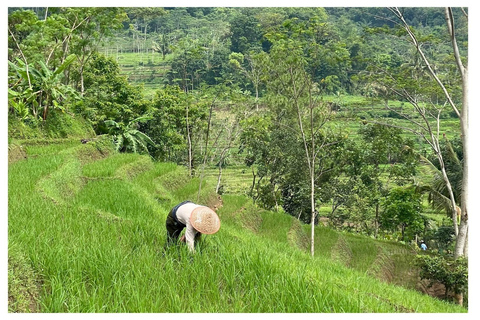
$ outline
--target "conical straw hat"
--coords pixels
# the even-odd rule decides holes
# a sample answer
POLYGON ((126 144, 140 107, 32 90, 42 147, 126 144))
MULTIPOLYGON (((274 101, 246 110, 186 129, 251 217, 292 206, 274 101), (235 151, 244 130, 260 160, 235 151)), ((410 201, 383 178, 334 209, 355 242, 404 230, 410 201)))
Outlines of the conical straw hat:
POLYGON ((190 222, 194 228, 198 231, 203 234, 213 234, 217 232, 220 228, 220 220, 217 214, 211 209, 207 207, 201 206, 203 207, 198 207, 193 210, 190 218, 190 222))

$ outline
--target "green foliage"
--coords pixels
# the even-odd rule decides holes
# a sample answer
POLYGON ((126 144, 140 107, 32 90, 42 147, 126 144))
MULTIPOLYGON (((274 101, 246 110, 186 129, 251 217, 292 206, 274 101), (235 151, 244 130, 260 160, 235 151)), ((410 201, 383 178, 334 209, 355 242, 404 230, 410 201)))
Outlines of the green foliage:
POLYGON ((186 144, 185 134, 186 98, 185 93, 175 86, 167 86, 163 89, 157 90, 152 104, 152 116, 154 120, 147 123, 143 126, 146 134, 152 138, 157 147, 152 153, 155 158, 163 160, 172 160, 176 159, 174 155, 185 148, 186 144))
MULTIPOLYGON (((445 136, 443 140, 440 143, 440 148, 442 152, 446 172, 452 186, 452 191, 457 202, 456 205, 459 206, 461 202, 461 193, 463 173, 463 146, 460 138, 455 138, 452 142, 445 136)), ((438 159, 432 155, 427 159, 422 159, 433 173, 433 179, 427 184, 424 187, 425 192, 428 192, 428 200, 432 207, 447 212, 447 215, 450 215, 451 203, 446 185, 442 177, 440 164, 438 159)))
MULTIPOLYGON (((405 61, 409 55, 407 43, 403 43, 388 29, 392 24, 387 23, 389 11, 384 8, 114 8, 65 8, 9 8, 9 61, 15 62, 17 58, 37 69, 42 69, 37 61, 44 61, 51 71, 63 63, 66 57, 73 53, 78 57, 66 74, 64 82, 83 94, 83 74, 101 44, 110 41, 102 50, 122 62, 126 55, 138 55, 132 60, 123 64, 141 66, 135 71, 123 71, 130 74, 130 82, 148 82, 149 89, 153 91, 152 85, 167 82, 180 85, 184 90, 198 89, 204 83, 215 85, 224 81, 230 81, 254 94, 255 86, 243 76, 232 76, 231 53, 241 53, 246 57, 254 53, 270 53, 273 43, 281 39, 295 41, 308 61, 307 68, 313 79, 324 92, 368 92, 371 83, 362 84, 356 81, 365 69, 368 61, 375 61, 390 68, 395 68, 405 65, 400 73, 405 84, 410 77, 406 76, 411 68, 416 68, 412 61, 405 61), (157 64, 155 54, 146 52, 152 47, 163 55, 162 62, 157 64), (370 32, 375 28, 382 28, 383 32, 370 32), (148 80, 144 77, 144 72, 149 73, 148 80), (154 67, 154 73, 149 68, 144 66, 154 67)), ((430 47, 435 45, 436 50, 429 50, 437 65, 442 65, 441 79, 456 79, 448 84, 452 87, 459 86, 452 68, 448 68, 453 62, 442 40, 445 27, 440 18, 443 14, 438 8, 405 8, 405 14, 414 27, 422 44, 430 47), (420 11, 422 16, 433 18, 417 19, 420 11)), ((459 39, 463 40, 460 50, 464 51, 467 37, 466 24, 456 11, 459 39)), ((246 58, 242 70, 253 72, 246 58)), ((103 126, 104 118, 94 122, 95 129, 99 132, 97 125, 103 126)), ((24 110, 19 100, 10 107, 24 110)), ((83 110, 92 104, 93 99, 83 105, 83 110)), ((433 92, 430 87, 430 96, 438 96, 438 92, 433 92)), ((365 80, 372 82, 374 78, 370 74, 365 80)), ((256 93, 262 96, 262 86, 256 93)), ((24 101, 26 106, 32 108, 31 103, 24 101)), ((135 114, 130 120, 142 114, 135 114)), ((94 111, 90 109, 86 112, 90 114, 94 111)), ((19 110, 20 117, 25 112, 19 110)))
POLYGON ((56 8, 50 10, 46 9, 45 14, 40 21, 33 12, 16 9, 9 16, 9 66, 17 73, 16 78, 12 73, 9 79, 9 86, 10 92, 16 91, 18 95, 9 97, 11 107, 24 119, 26 118, 25 108, 30 110, 35 121, 40 114, 45 122, 50 108, 69 112, 68 107, 76 99, 83 94, 83 72, 85 63, 96 49, 104 36, 111 35, 113 30, 121 26, 122 16, 122 8, 56 8), (81 95, 77 90, 79 86, 81 95))
MULTIPOLYGON (((213 98, 206 93, 202 94, 187 94, 177 86, 171 86, 167 85, 162 89, 157 90, 153 99, 151 114, 153 121, 141 126, 142 130, 153 139, 156 145, 152 150, 153 157, 166 161, 173 161, 179 163, 186 163, 188 154, 186 150, 188 146, 188 134, 189 132, 194 151, 199 144, 207 127, 207 123, 208 109, 213 98), (187 118, 188 120, 188 129, 187 126, 187 118)), ((195 155, 196 160, 200 158, 195 155)))
POLYGON ((330 206, 330 223, 337 228, 353 229, 367 233, 377 235, 377 227, 379 215, 381 210, 380 203, 394 185, 408 185, 416 171, 417 163, 416 157, 409 145, 414 144, 401 135, 401 130, 391 127, 375 124, 363 123, 358 130, 357 139, 353 138, 346 130, 341 132, 337 135, 335 147, 331 149, 329 155, 332 159, 333 164, 331 168, 323 177, 331 179, 322 185, 320 192, 323 204, 330 206))
POLYGON ((45 132, 46 136, 52 138, 61 138, 74 137, 87 138, 95 136, 95 133, 89 123, 80 117, 74 117, 69 114, 62 112, 59 110, 55 110, 50 113, 49 118, 40 126, 43 132, 45 132))
POLYGON ((439 227, 438 227, 432 236, 432 241, 433 239, 436 243, 440 252, 443 252, 448 250, 451 249, 451 246, 455 239, 455 232, 453 226, 449 225, 444 225, 439 227))
MULTIPOLYGON (((77 58, 73 54, 65 58, 62 64, 52 71, 47 66, 43 61, 39 61, 40 69, 35 68, 32 66, 27 67, 21 60, 17 60, 18 66, 9 61, 9 66, 15 70, 18 76, 18 84, 14 87, 17 91, 16 95, 10 88, 14 107, 16 105, 18 111, 18 104, 23 104, 23 109, 25 109, 25 102, 32 103, 32 114, 36 118, 38 109, 43 109, 43 113, 42 117, 44 121, 47 119, 47 114, 50 108, 56 108, 65 111, 65 100, 69 99, 73 99, 77 97, 73 88, 62 83, 65 69, 77 58)), ((25 119, 26 113, 23 117, 25 119)))
POLYGON ((145 99, 142 91, 140 87, 130 85, 125 77, 120 75, 118 64, 114 61, 101 55, 94 55, 86 67, 84 73, 84 77, 85 93, 83 98, 76 106, 77 112, 81 114, 91 122, 97 134, 103 134, 108 132, 105 121, 110 120, 127 125, 135 119, 144 116, 148 111, 149 104, 145 99))
POLYGON ((427 279, 431 281, 431 285, 436 282, 439 282, 446 286, 446 297, 449 291, 452 291, 457 294, 466 293, 468 288, 468 264, 466 258, 452 259, 439 255, 435 256, 427 255, 418 255, 414 263, 421 268, 420 275, 422 279, 427 279))
POLYGON ((257 20, 256 16, 251 14, 252 9, 244 9, 232 18, 231 24, 232 40, 230 48, 232 52, 246 53, 248 51, 252 49, 257 48, 261 45, 262 35, 262 31, 259 27, 258 18, 257 20))
MULTIPOLYGON (((415 93, 425 110, 432 112, 443 103, 442 92, 434 86, 401 33, 390 24, 371 17, 388 16, 388 10, 384 8, 78 8, 10 8, 8 25, 9 91, 9 137, 63 138, 93 134, 81 117, 87 118, 97 134, 112 133, 118 151, 149 151, 154 158, 184 164, 190 160, 195 169, 205 156, 212 164, 223 165, 217 158, 223 142, 222 127, 229 125, 223 114, 234 114, 242 119, 241 154, 255 179, 249 188, 245 167, 234 167, 232 189, 226 184, 225 190, 245 190, 263 208, 283 210, 305 222, 310 221, 310 191, 308 165, 305 148, 316 156, 315 207, 338 228, 351 229, 371 235, 375 230, 379 214, 384 215, 384 229, 405 231, 408 237, 421 231, 426 222, 398 215, 402 209, 394 191, 387 197, 391 187, 410 185, 418 171, 415 155, 424 147, 419 138, 407 139, 411 134, 394 128, 406 124, 403 114, 412 110, 399 91, 406 90, 415 93), (213 105, 212 138, 205 150, 208 111, 213 105), (387 126, 368 124, 371 119, 383 117, 392 120, 387 126), (154 95, 148 100, 144 86, 132 85, 147 82, 154 95), (191 142, 193 159, 187 159, 188 137, 191 142), (305 125, 305 141, 300 133, 298 118, 305 125), (312 143, 326 147, 319 150, 309 149, 312 143), (320 129, 327 118, 335 121, 320 129), (149 114, 153 120, 139 123, 149 114), (350 96, 343 93, 359 93, 364 96, 350 96), (100 48, 105 39, 111 42, 100 48)), ((446 32, 441 10, 437 8, 405 8, 405 15, 414 25, 413 30, 457 102, 460 81, 444 39, 446 32)), ((456 197, 460 190, 462 171, 461 145, 455 140, 442 146, 456 197)), ((59 186, 50 188, 55 199, 62 199, 58 194, 77 194, 80 179, 74 178, 59 182, 66 171, 75 173, 78 167, 64 167, 50 182, 59 186)), ((189 194, 195 187, 195 182, 170 194, 166 185, 150 187, 164 205, 189 194)), ((108 172, 107 178, 121 179, 142 174, 138 166, 151 170, 145 157, 138 163, 129 163, 118 173, 108 172)), ((458 121, 443 110, 441 128, 447 135, 458 134, 458 121)), ((460 16, 456 16, 459 28, 460 50, 466 53, 467 25, 460 16)), ((440 228, 434 236, 440 247, 449 247, 449 231, 440 228)), ((436 180, 430 186, 431 195, 438 195, 434 202, 440 205, 444 187, 436 180)), ((102 207, 101 217, 115 218, 102 207)), ((231 153, 233 164, 235 160, 234 146, 231 153)), ((114 188, 116 183, 101 185, 114 188)))
POLYGON ((49 116, 46 121, 34 121, 33 118, 27 118, 27 120, 22 120, 12 115, 9 115, 8 124, 8 134, 10 138, 23 139, 47 138, 48 139, 73 138, 83 139, 95 136, 93 129, 89 123, 80 116, 75 117, 68 113, 61 112, 60 110, 53 110, 49 114, 49 116))
POLYGON ((143 116, 132 120, 128 124, 118 123, 113 120, 106 120, 105 123, 109 129, 109 133, 112 137, 117 151, 124 152, 132 152, 136 153, 140 151, 144 151, 148 152, 147 144, 155 145, 155 144, 148 135, 138 130, 139 123, 145 122, 151 120, 152 118, 147 116, 143 116))
POLYGON ((400 228, 401 232, 401 237, 403 241, 408 240, 405 238, 408 233, 410 241, 412 239, 414 234, 418 234, 423 228, 423 219, 421 215, 421 200, 420 195, 416 192, 415 188, 409 187, 398 187, 390 190, 387 197, 383 202, 383 206, 384 210, 381 216, 381 227, 386 230, 394 231, 400 228))

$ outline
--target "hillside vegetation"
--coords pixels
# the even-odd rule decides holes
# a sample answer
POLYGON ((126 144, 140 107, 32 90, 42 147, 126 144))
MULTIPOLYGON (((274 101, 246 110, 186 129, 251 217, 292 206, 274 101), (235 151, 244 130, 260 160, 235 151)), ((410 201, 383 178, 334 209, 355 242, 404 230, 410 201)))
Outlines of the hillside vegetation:
POLYGON ((9 311, 14 312, 466 312, 464 308, 432 298, 415 291, 386 283, 373 277, 383 265, 379 261, 396 251, 407 258, 409 250, 398 245, 340 233, 321 227, 317 229, 317 254, 314 259, 307 253, 308 243, 306 232, 297 220, 288 215, 261 210, 243 196, 227 195, 220 199, 213 193, 211 185, 203 186, 199 201, 212 206, 222 206, 218 211, 223 226, 218 234, 204 237, 196 255, 189 255, 185 246, 163 250, 165 239, 164 221, 171 206, 185 199, 196 200, 199 180, 189 178, 185 169, 174 164, 154 162, 147 156, 115 153, 108 142, 100 137, 83 145, 78 139, 40 144, 17 142, 26 151, 23 160, 12 161, 8 171, 9 229, 9 311))
POLYGON ((9 311, 21 312, 465 312, 468 307, 468 134, 468 8, 197 7, 8 7, 8 233, 9 311), (188 199, 217 209, 223 223, 220 233, 204 237, 195 255, 190 255, 184 246, 165 248, 165 219, 172 206, 188 199), (437 301, 420 292, 446 300, 437 301))

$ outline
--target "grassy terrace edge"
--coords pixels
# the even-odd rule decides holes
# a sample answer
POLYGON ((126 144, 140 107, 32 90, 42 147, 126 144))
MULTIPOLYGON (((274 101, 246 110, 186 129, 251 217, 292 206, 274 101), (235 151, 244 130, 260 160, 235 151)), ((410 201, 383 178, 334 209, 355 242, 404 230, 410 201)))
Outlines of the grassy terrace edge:
MULTIPOLYGON (((199 180, 188 178, 185 169, 170 163, 154 163, 148 157, 115 153, 101 144, 55 143, 25 146, 26 158, 9 164, 8 188, 9 212, 9 312, 299 312, 320 313, 343 312, 467 312, 465 308, 432 298, 415 291, 385 283, 371 276, 371 268, 376 264, 376 251, 364 254, 355 245, 376 250, 385 246, 370 239, 356 239, 319 227, 317 231, 318 254, 312 259, 306 251, 307 231, 292 217, 258 209, 245 196, 225 195, 221 200, 222 206, 218 211, 222 221, 222 229, 218 234, 204 237, 197 254, 190 257, 185 247, 172 248, 164 253, 165 232, 164 221, 171 205, 185 199, 196 200, 199 180), (340 239, 350 245, 349 267, 345 266, 341 254, 334 255, 340 239)), ((200 196, 201 203, 220 204, 210 185, 205 185, 200 196)))

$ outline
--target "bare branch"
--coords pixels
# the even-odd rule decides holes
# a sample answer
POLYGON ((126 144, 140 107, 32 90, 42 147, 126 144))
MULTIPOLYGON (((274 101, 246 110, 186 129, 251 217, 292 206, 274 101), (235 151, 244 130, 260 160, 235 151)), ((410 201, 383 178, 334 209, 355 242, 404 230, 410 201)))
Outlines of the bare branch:
POLYGON ((446 9, 445 7, 445 14, 450 37, 452 44, 452 48, 453 46, 455 60, 463 78, 466 72, 465 67, 462 62, 461 59, 457 42, 455 32, 454 23, 454 19, 453 15, 452 8, 447 7, 446 9))
POLYGON ((430 64, 429 61, 423 52, 419 43, 415 35, 412 31, 410 27, 405 20, 402 14, 398 8, 394 8, 390 10, 399 18, 402 23, 404 28, 416 47, 418 52, 426 66, 429 72, 441 88, 450 104, 459 118, 461 119, 461 115, 460 112, 453 101, 448 91, 441 80, 440 80, 430 64))

